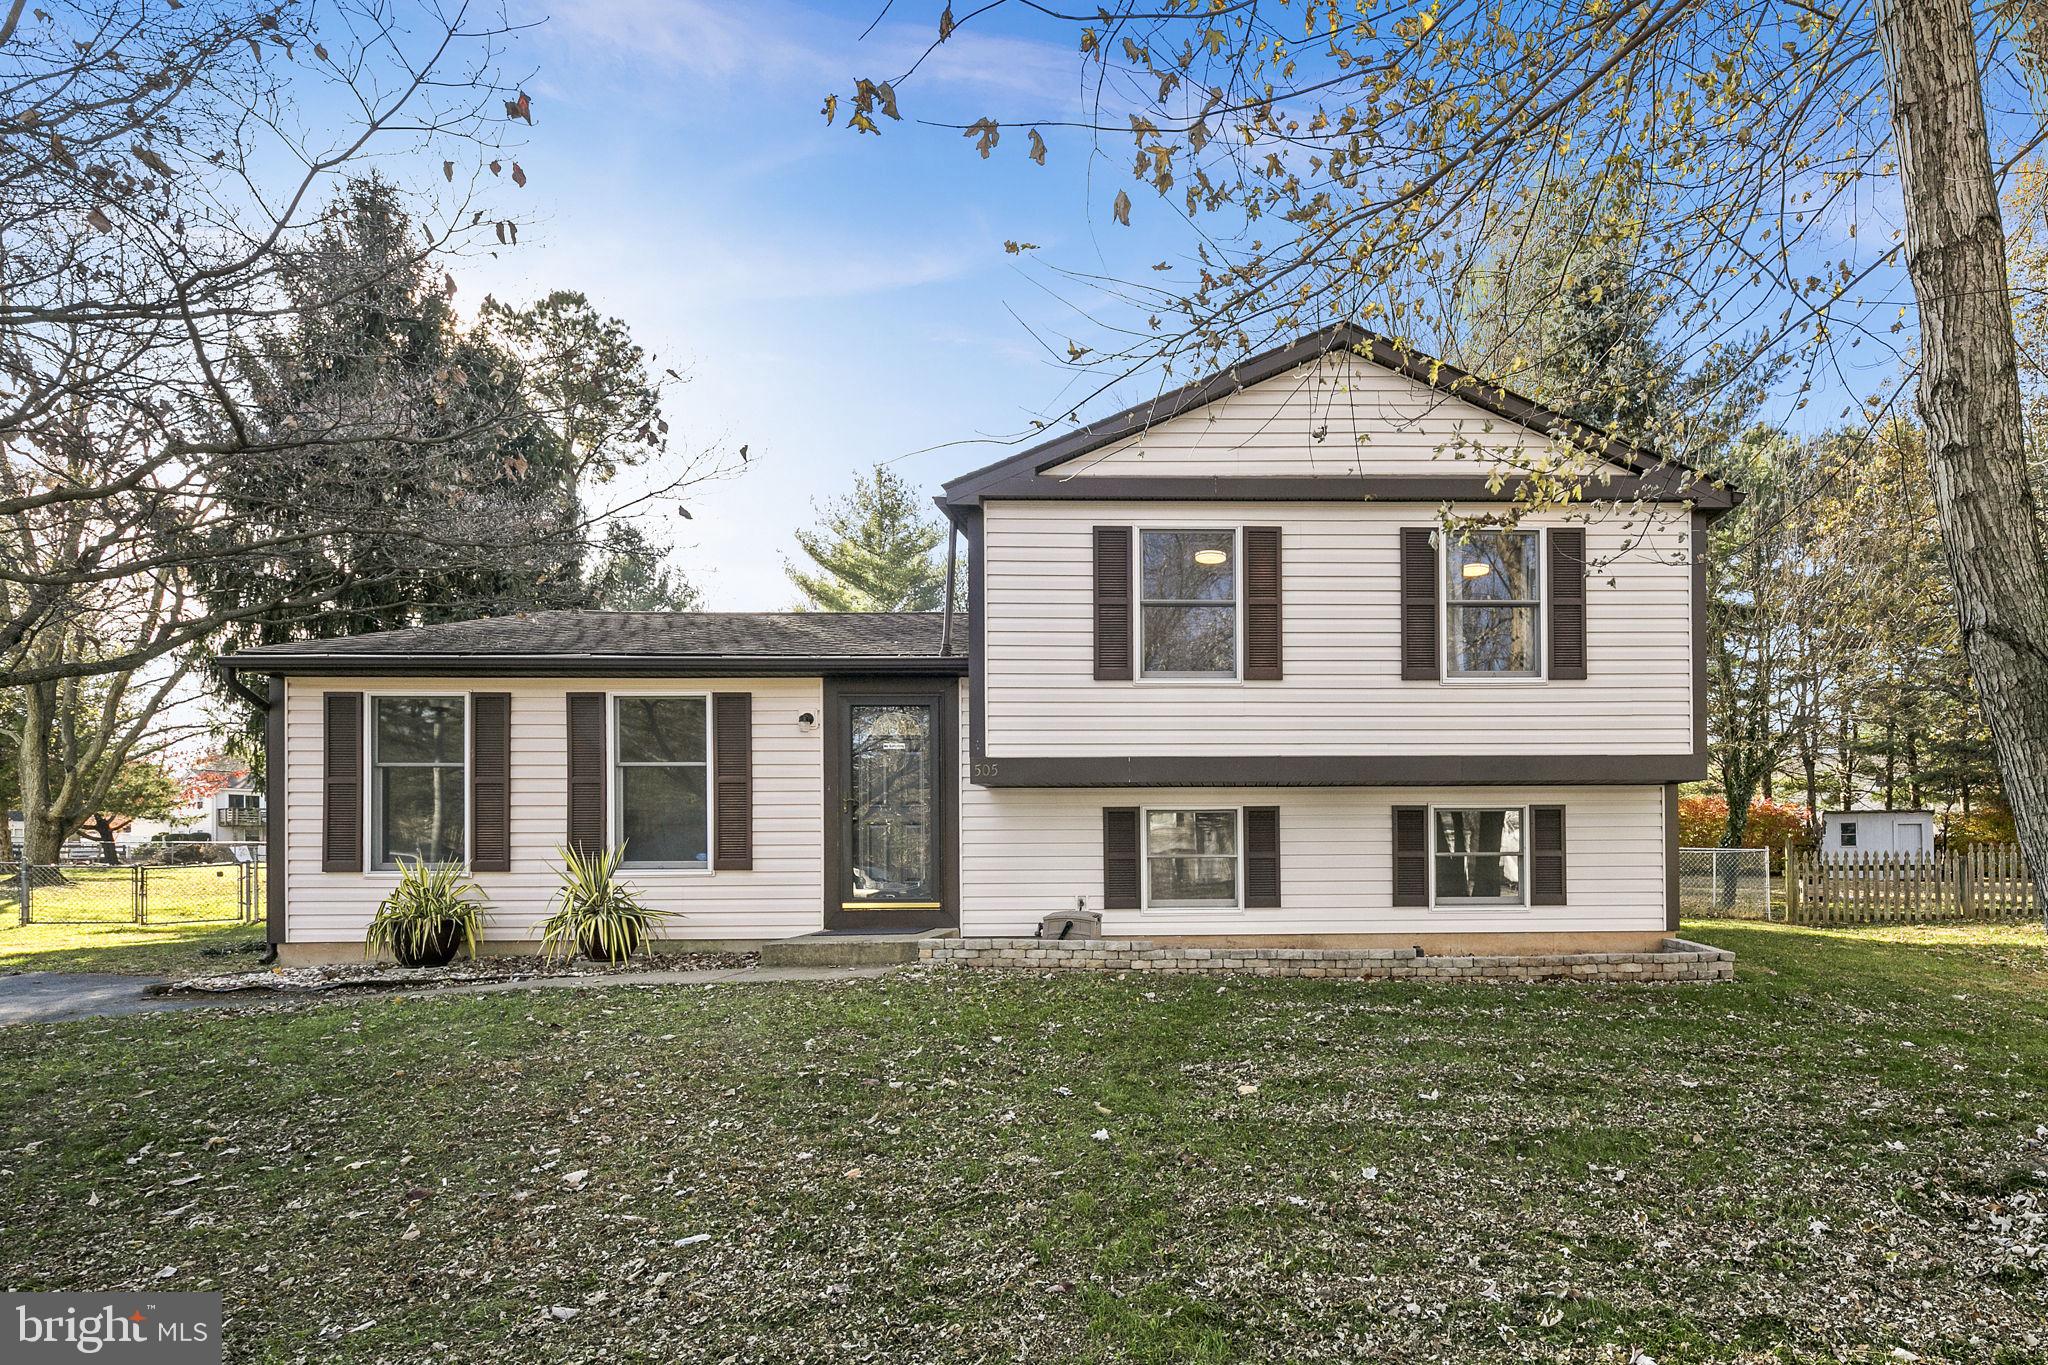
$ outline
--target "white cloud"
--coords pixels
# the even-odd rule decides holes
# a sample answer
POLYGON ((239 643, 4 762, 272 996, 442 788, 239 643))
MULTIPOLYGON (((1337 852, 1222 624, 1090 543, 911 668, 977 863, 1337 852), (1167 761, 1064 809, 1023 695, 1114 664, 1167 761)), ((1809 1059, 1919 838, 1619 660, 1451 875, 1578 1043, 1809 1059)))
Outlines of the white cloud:
POLYGON ((567 45, 610 60, 647 65, 709 81, 811 86, 821 94, 848 87, 857 75, 891 81, 923 58, 912 85, 993 96, 1013 96, 1031 102, 1027 116, 1051 101, 1071 99, 1080 88, 1082 63, 1071 47, 989 33, 967 24, 928 57, 923 56, 937 32, 902 21, 886 21, 862 38, 869 14, 856 19, 780 3, 733 6, 710 0, 580 0, 552 21, 567 45))

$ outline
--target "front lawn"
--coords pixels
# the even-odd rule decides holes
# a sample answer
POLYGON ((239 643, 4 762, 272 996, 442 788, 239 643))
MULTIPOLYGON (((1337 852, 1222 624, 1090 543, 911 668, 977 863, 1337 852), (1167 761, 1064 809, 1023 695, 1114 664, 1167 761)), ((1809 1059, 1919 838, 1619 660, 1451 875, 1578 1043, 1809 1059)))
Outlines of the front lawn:
POLYGON ((2048 1360, 2048 971, 2038 931, 1944 931, 1940 938, 1698 923, 1686 932, 1739 953, 1740 980, 1712 988, 1502 987, 922 973, 846 984, 531 992, 18 1028, 0 1034, 0 1275, 11 1288, 223 1289, 230 1358, 285 1361, 1544 1360, 1999 1361, 2048 1360))
POLYGON ((264 926, 233 923, 105 924, 35 923, 22 927, 14 919, 0 919, 0 972, 59 971, 181 977, 245 970, 254 966, 264 947, 264 926))

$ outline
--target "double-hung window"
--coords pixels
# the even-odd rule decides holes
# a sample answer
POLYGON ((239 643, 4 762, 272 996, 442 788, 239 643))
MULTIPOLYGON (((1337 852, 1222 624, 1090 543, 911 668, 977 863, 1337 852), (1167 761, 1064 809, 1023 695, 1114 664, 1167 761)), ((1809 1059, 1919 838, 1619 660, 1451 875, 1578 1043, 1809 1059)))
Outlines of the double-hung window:
POLYGON ((1447 671, 1451 677, 1539 677, 1542 673, 1541 617, 1542 557, 1539 531, 1478 531, 1449 541, 1446 555, 1447 671))
POLYGON ((1434 902, 1439 905, 1516 906, 1524 903, 1525 870, 1524 813, 1520 808, 1435 809, 1433 815, 1434 902))
POLYGON ((702 696, 621 696, 614 698, 615 720, 614 842, 623 845, 626 866, 704 869, 709 868, 708 770, 708 700, 702 696))
POLYGON ((1140 532, 1139 575, 1142 676, 1150 678, 1235 678, 1238 674, 1238 588, 1236 532, 1232 530, 1144 530, 1140 532))
POLYGON ((431 864, 460 864, 464 861, 467 814, 465 785, 466 699, 460 696, 375 696, 372 700, 373 865, 380 869, 395 869, 402 860, 431 864))
POLYGON ((1239 813, 1236 809, 1154 810, 1145 812, 1147 909, 1233 909, 1239 907, 1242 879, 1239 813))

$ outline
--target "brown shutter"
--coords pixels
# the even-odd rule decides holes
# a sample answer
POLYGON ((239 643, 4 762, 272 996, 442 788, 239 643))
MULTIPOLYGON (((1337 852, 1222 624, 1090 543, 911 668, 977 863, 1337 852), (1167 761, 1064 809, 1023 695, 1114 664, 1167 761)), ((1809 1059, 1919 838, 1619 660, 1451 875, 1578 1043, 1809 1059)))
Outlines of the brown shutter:
POLYGON ((1549 622, 1549 678, 1553 680, 1584 680, 1588 677, 1586 649, 1586 606, 1587 594, 1584 529, 1556 529, 1548 533, 1549 622))
POLYGON ((1244 563, 1246 614, 1245 679, 1257 681, 1282 680, 1283 630, 1281 595, 1281 530, 1277 527, 1245 527, 1244 532, 1244 563))
POLYGON ((1440 677, 1438 636, 1440 576, 1433 527, 1411 527, 1400 530, 1401 675, 1404 680, 1434 680, 1440 677))
POLYGON ((1104 868, 1103 909, 1108 910, 1128 910, 1141 908, 1139 811, 1135 807, 1103 809, 1103 860, 1104 868))
POLYGON ((471 738, 470 789, 472 827, 471 872, 506 872, 510 870, 509 823, 510 693, 475 693, 470 700, 471 738))
POLYGON ((1096 526, 1093 531, 1094 579, 1094 676, 1096 680, 1130 680, 1133 676, 1132 531, 1128 526, 1096 526))
POLYGON ((606 847, 606 698, 604 693, 568 693, 567 698, 567 843, 570 848, 581 853, 598 851, 606 847))
POLYGON ((363 870, 362 815, 364 805, 362 787, 364 694, 357 692, 331 692, 323 694, 324 740, 322 870, 328 872, 359 872, 363 870))
POLYGON ((1566 859, 1565 846, 1566 830, 1565 807, 1559 805, 1531 806, 1530 813, 1531 831, 1530 902, 1531 906, 1560 906, 1566 904, 1566 859))
POLYGON ((720 692, 713 696, 714 845, 711 865, 718 870, 752 870, 751 692, 720 692))
POLYGON ((1428 902, 1428 810, 1421 806, 1395 806, 1393 810, 1393 885, 1392 904, 1396 906, 1426 906, 1428 902))
POLYGON ((1278 908, 1281 904, 1279 809, 1276 805, 1244 808, 1245 886, 1245 904, 1247 908, 1278 908))

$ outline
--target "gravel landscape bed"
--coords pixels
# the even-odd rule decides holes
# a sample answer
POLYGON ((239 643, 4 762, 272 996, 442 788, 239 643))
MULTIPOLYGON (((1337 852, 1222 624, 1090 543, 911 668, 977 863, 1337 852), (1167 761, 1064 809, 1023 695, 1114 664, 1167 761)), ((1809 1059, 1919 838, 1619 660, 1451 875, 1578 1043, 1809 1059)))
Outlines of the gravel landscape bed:
POLYGON ((618 965, 581 958, 560 960, 528 955, 461 959, 439 968, 407 968, 388 963, 365 962, 319 966, 259 968, 241 972, 189 977, 165 986, 162 993, 311 992, 357 989, 389 990, 577 976, 631 976, 656 972, 737 970, 755 965, 757 952, 706 952, 638 956, 618 965))

